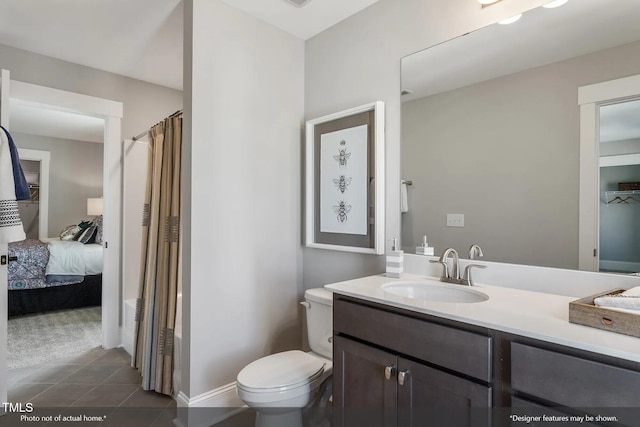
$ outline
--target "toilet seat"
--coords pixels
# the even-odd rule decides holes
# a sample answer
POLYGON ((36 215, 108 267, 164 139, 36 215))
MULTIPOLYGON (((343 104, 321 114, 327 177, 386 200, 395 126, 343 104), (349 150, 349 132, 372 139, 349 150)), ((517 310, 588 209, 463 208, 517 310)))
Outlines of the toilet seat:
POLYGON ((282 393, 303 387, 308 389, 310 385, 320 379, 325 370, 326 362, 316 356, 297 350, 278 353, 264 357, 249 364, 237 375, 237 382, 238 388, 245 392, 252 393, 282 393))

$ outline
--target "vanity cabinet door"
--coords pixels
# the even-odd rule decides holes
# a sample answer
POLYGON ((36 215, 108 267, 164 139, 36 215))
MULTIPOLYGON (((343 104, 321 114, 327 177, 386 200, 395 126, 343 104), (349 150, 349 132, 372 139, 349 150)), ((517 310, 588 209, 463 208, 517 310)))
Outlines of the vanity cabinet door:
POLYGON ((397 403, 397 357, 393 354, 381 350, 340 336, 335 336, 333 343, 334 360, 333 371, 334 385, 333 394, 334 416, 333 427, 352 427, 356 426, 379 427, 397 427, 397 415, 396 411, 397 403))
POLYGON ((474 426, 482 427, 490 425, 491 387, 479 384, 428 366, 398 357, 398 403, 399 427, 421 427, 430 426, 465 427, 474 426))

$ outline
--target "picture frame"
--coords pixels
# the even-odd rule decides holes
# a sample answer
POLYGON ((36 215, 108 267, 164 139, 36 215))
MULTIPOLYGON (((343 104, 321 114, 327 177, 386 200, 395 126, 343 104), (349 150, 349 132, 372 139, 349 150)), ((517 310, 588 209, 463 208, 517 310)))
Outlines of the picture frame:
POLYGON ((305 127, 306 141, 305 148, 306 152, 305 243, 307 247, 368 254, 383 254, 385 245, 385 177, 384 104, 381 100, 307 121, 305 127))

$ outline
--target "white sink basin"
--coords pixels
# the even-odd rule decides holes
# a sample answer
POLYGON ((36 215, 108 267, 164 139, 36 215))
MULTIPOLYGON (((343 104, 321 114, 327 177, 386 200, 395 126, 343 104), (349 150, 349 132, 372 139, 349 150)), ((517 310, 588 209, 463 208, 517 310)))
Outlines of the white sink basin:
POLYGON ((389 282, 381 286, 386 295, 397 296, 414 300, 453 303, 473 303, 485 301, 489 299, 488 295, 461 285, 443 283, 438 281, 424 280, 418 281, 399 281, 389 282))

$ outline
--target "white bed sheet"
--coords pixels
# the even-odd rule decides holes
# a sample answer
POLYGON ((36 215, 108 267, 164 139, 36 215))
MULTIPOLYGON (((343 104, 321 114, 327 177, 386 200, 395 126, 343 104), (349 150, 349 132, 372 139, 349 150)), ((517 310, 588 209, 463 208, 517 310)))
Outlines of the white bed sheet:
POLYGON ((45 275, 83 275, 81 276, 101 274, 103 269, 103 247, 99 244, 86 244, 76 241, 64 241, 52 239, 48 239, 49 261, 46 267, 45 275))

